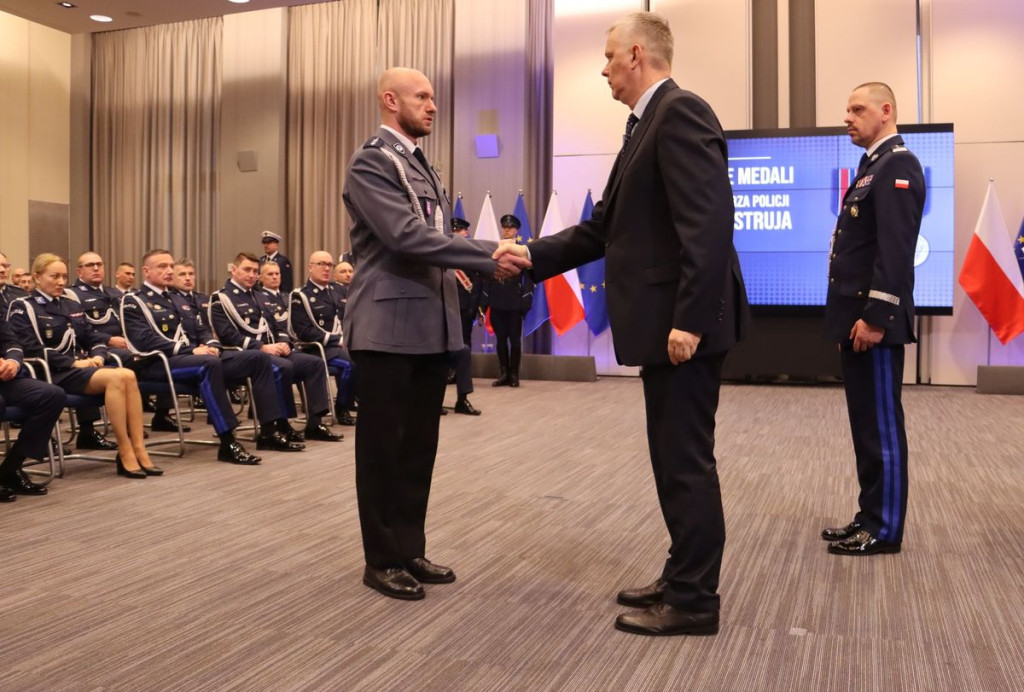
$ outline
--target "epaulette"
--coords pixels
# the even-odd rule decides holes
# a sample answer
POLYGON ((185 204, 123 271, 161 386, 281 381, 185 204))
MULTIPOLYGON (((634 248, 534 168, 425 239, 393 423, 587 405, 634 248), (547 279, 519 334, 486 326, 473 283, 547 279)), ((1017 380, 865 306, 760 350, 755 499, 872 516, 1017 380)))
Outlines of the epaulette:
POLYGON ((900 145, 895 145, 891 150, 891 152, 895 153, 908 152, 909 150, 906 146, 900 145))
POLYGON ((387 149, 389 146, 403 156, 406 154, 406 147, 399 142, 391 144, 379 137, 374 136, 364 144, 363 148, 370 148, 387 149))

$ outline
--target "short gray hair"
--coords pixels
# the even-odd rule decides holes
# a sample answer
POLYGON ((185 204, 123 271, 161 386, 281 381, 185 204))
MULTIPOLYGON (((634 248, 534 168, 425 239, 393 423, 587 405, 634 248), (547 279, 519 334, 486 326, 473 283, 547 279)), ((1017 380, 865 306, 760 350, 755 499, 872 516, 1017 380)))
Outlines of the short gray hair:
POLYGON ((660 15, 650 12, 634 12, 623 17, 610 27, 608 33, 618 29, 622 29, 627 32, 632 42, 639 43, 651 57, 663 62, 670 68, 672 63, 674 47, 674 40, 667 20, 660 15))

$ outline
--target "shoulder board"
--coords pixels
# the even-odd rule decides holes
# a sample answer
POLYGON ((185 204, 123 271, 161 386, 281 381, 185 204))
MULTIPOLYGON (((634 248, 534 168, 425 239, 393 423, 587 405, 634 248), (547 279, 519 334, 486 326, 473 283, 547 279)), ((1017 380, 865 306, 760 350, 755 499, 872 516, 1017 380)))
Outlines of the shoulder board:
POLYGON ((910 150, 905 146, 901 145, 897 145, 890 150, 894 153, 908 152, 910 150))
POLYGON ((364 144, 363 148, 375 148, 382 149, 393 148, 395 151, 404 156, 407 152, 405 146, 399 142, 391 144, 380 138, 375 136, 369 140, 364 144))

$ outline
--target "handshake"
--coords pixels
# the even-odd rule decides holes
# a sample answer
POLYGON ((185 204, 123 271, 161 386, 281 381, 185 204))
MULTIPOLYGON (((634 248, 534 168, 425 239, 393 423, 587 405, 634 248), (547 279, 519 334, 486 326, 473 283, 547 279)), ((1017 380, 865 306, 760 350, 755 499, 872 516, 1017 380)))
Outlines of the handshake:
POLYGON ((525 269, 529 269, 532 265, 528 255, 528 251, 526 245, 519 245, 510 240, 499 243, 498 249, 493 254, 491 258, 497 260, 497 267, 494 274, 494 278, 501 281, 517 276, 525 269))

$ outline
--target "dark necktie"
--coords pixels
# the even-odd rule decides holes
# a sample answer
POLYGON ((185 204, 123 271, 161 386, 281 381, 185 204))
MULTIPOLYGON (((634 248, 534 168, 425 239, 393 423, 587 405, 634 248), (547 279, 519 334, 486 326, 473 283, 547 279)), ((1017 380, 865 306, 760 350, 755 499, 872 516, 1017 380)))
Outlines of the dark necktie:
POLYGON ((868 154, 864 153, 859 161, 859 165, 857 171, 857 177, 861 176, 864 172, 870 160, 868 154))
POLYGON ((421 165, 428 176, 431 176, 431 168, 421 148, 417 147, 414 151, 414 156, 421 165))
POLYGON ((632 113, 630 113, 627 120, 622 146, 623 151, 628 145, 634 128, 639 121, 636 115, 632 113))

